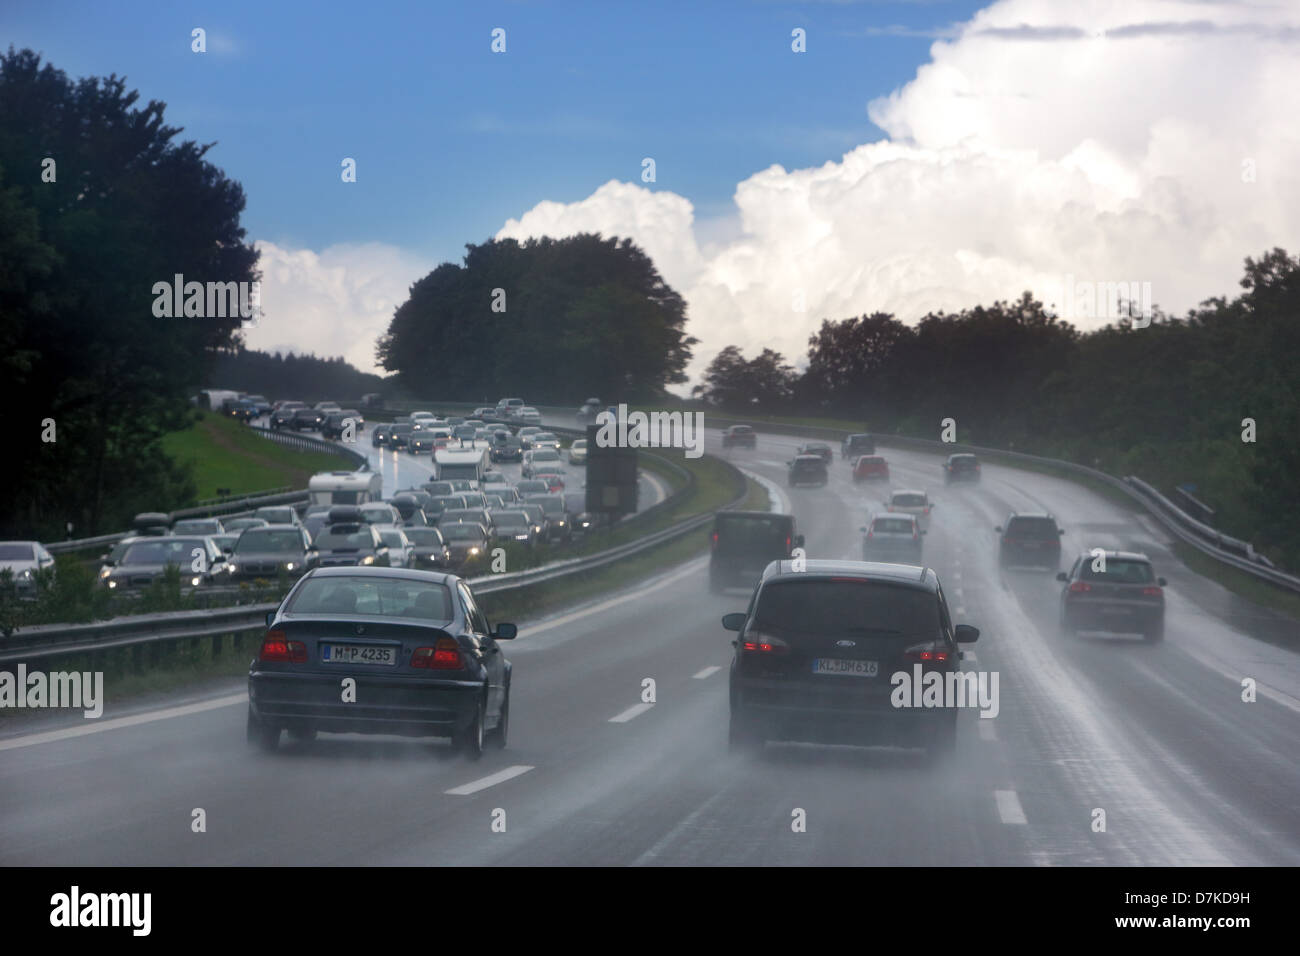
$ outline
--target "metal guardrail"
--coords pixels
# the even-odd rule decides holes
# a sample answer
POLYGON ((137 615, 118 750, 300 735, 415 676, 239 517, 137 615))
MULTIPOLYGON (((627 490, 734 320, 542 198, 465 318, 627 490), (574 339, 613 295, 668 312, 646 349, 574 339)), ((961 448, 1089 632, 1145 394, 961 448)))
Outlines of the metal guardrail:
POLYGON ((345 458, 354 470, 366 471, 370 470, 370 464, 367 456, 349 448, 344 444, 304 435, 298 432, 278 430, 256 426, 250 426, 252 431, 264 438, 300 450, 331 454, 345 458))
MULTIPOLYGON (((0 664, 93 652, 123 647, 264 629, 266 612, 278 608, 279 601, 264 604, 122 617, 103 622, 69 625, 40 625, 23 628, 7 638, 0 638, 0 664)), ((714 514, 708 510, 633 541, 586 556, 566 559, 525 571, 486 575, 467 580, 476 592, 486 594, 533 586, 596 570, 694 532, 708 525, 714 514)), ((747 479, 734 468, 738 494, 722 508, 735 508, 747 495, 747 479)), ((693 474, 681 468, 691 481, 655 508, 680 500, 694 485, 693 474)))
MULTIPOLYGON (((871 432, 876 444, 947 454, 967 452, 1049 466, 1101 481, 1117 489, 1140 504, 1175 536, 1215 559, 1286 589, 1300 592, 1300 577, 1279 571, 1258 554, 1250 543, 1224 534, 1189 515, 1168 498, 1139 478, 1132 476, 1121 479, 1100 470, 1072 462, 1002 449, 871 432)), ((710 427, 725 427, 731 424, 749 424, 757 430, 803 437, 838 440, 852 433, 846 430, 812 426, 782 425, 770 426, 750 420, 722 418, 708 415, 710 427)))

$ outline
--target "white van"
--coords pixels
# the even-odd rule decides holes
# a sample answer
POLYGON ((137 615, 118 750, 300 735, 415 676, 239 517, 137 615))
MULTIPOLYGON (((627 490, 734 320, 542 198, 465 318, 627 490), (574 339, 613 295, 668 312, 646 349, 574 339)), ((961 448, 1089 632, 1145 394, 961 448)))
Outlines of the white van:
POLYGON ((309 505, 358 505, 382 500, 382 477, 378 472, 362 471, 336 471, 318 473, 309 478, 309 505))
POLYGON ((449 447, 435 450, 433 457, 433 480, 440 481, 455 479, 467 479, 479 484, 489 469, 489 454, 487 448, 470 448, 464 449, 449 447))

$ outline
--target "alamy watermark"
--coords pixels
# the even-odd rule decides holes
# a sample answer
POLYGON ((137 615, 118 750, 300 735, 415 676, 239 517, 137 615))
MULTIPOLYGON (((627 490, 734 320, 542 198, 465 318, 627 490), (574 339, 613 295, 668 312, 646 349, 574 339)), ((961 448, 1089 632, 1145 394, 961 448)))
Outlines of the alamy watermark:
POLYGON ((1001 709, 998 695, 999 672, 924 671, 921 664, 917 663, 910 674, 906 671, 897 671, 891 675, 890 682, 894 689, 889 697, 894 708, 951 708, 970 707, 979 709, 981 718, 995 718, 1001 709))
POLYGON ((65 708, 82 709, 85 718, 94 719, 101 717, 103 710, 103 672, 56 672, 49 674, 39 671, 28 672, 25 664, 19 663, 15 673, 0 671, 0 708, 65 708))
POLYGON ((1150 325, 1153 314, 1151 282, 1147 281, 1102 281, 1078 280, 1071 274, 1067 274, 1062 284, 1051 291, 1060 293, 1058 314, 1062 320, 1099 319, 1119 320, 1125 318, 1131 319, 1134 328, 1145 328, 1150 325))
POLYGON ((598 447, 643 448, 684 448, 686 458, 700 458, 703 454, 704 432, 704 417, 702 412, 654 411, 647 413, 640 410, 629 412, 626 404, 619 404, 616 414, 608 410, 599 413, 595 420, 599 428, 596 438, 598 447))
POLYGON ((153 284, 151 293, 155 296, 152 308, 154 317, 162 318, 187 317, 208 318, 241 317, 241 327, 253 327, 261 313, 260 281, 246 282, 185 281, 183 274, 176 273, 171 282, 160 281, 153 284))

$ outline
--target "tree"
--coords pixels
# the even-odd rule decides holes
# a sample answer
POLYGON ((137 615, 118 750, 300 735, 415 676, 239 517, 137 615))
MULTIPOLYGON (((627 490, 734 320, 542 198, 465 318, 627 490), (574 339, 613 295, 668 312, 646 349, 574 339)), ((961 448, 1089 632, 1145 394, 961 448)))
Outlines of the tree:
POLYGON ((795 372, 780 353, 765 348, 754 360, 746 361, 737 346, 728 346, 716 355, 705 372, 704 383, 693 388, 693 393, 715 407, 738 411, 775 411, 786 403, 792 394, 795 372))

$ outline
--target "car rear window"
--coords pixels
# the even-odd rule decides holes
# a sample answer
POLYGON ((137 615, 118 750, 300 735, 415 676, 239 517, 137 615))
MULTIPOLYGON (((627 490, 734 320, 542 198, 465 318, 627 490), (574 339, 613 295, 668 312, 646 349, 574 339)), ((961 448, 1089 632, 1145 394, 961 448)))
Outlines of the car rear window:
POLYGON ((381 577, 328 576, 307 578, 284 609, 288 613, 378 616, 412 618, 425 620, 448 621, 452 620, 452 600, 448 588, 440 583, 381 577))
POLYGON ((486 536, 486 532, 481 526, 471 523, 455 523, 441 527, 445 540, 483 540, 486 536))
POLYGON ((715 520, 714 530, 718 536, 718 548, 727 552, 738 551, 784 552, 786 540, 792 533, 791 521, 786 516, 742 516, 719 514, 715 520))
POLYGON ((872 530, 879 533, 898 534, 903 533, 912 534, 914 530, 914 522, 908 519, 894 518, 878 518, 873 521, 872 530))
POLYGON ((1049 540, 1059 537, 1055 519, 1042 517, 1012 517, 1008 523, 1006 534, 1009 537, 1049 540))
POLYGON ((533 463, 549 461, 560 461, 560 456, 554 449, 544 448, 532 452, 531 459, 533 463))
POLYGON ((439 547, 443 542, 440 532, 435 528, 417 527, 406 530, 407 538, 415 545, 419 547, 439 547))
POLYGON ((122 564, 141 564, 145 565, 170 563, 188 566, 194 561, 193 551, 197 549, 206 557, 207 551, 205 543, 202 539, 182 539, 168 538, 161 540, 132 544, 127 550, 122 560, 122 564))
POLYGON ((937 597, 928 591, 867 580, 838 580, 811 578, 773 582, 761 590, 754 614, 753 627, 761 631, 819 634, 834 633, 857 633, 869 637, 896 637, 901 635, 931 638, 941 633, 937 597))
POLYGON ((495 522, 499 528, 503 529, 526 528, 529 523, 527 516, 521 512, 496 512, 493 517, 495 522))
POLYGON ((315 540, 317 547, 323 550, 353 550, 373 547, 374 543, 371 531, 367 529, 358 529, 354 526, 347 530, 348 526, 341 526, 337 529, 333 528, 326 528, 315 540))
POLYGON ((1079 574, 1082 580, 1109 583, 1147 584, 1154 580, 1153 570, 1148 562, 1129 559, 1106 558, 1104 571, 1093 571, 1094 559, 1090 556, 1084 558, 1084 563, 1079 574))
POLYGON ((218 533, 218 527, 216 521, 202 520, 178 521, 173 527, 173 533, 184 533, 195 534, 218 533))
POLYGON ((924 507, 926 504, 926 499, 924 495, 920 494, 895 494, 892 499, 892 504, 901 507, 924 507))

